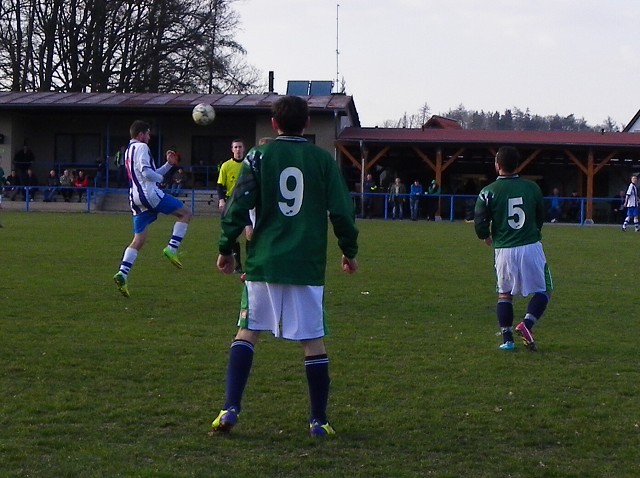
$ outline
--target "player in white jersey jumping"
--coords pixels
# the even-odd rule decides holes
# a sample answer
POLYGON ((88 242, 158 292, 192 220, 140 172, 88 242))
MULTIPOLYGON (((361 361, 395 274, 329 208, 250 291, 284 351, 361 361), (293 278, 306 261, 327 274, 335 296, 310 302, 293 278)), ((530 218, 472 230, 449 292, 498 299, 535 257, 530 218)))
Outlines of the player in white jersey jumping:
POLYGON ((626 231, 628 223, 633 219, 635 231, 638 232, 639 228, 638 206, 639 200, 638 196, 637 183, 638 179, 637 175, 631 176, 631 181, 626 191, 625 206, 627 209, 627 214, 622 226, 622 231, 626 231))
POLYGON ((125 165, 130 184, 129 201, 133 216, 133 228, 134 236, 130 245, 125 249, 119 270, 113 277, 119 291, 126 297, 130 296, 128 288, 128 275, 139 252, 147 239, 147 227, 158 218, 158 213, 177 216, 177 220, 173 227, 173 231, 167 246, 163 249, 163 254, 175 267, 182 268, 182 264, 178 257, 177 250, 187 231, 188 224, 191 218, 191 213, 182 202, 170 195, 166 195, 157 185, 162 181, 164 176, 178 161, 178 154, 171 150, 166 151, 166 163, 156 170, 148 145, 150 138, 150 126, 147 122, 135 120, 130 128, 130 135, 131 139, 125 153, 125 165))

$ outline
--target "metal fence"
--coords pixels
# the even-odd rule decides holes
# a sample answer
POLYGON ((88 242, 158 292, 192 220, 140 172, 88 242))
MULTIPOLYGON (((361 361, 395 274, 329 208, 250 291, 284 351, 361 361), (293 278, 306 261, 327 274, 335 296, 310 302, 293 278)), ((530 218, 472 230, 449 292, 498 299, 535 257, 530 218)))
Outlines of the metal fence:
MULTIPOLYGON (((475 203, 478 195, 465 195, 441 194, 437 196, 423 195, 420 200, 418 219, 425 220, 428 199, 437 201, 438 220, 446 220, 451 221, 460 220, 473 221, 475 203)), ((371 217, 389 220, 391 216, 393 204, 389 193, 352 193, 358 217, 365 217, 366 213, 363 209, 363 200, 367 198, 371 199, 371 217)), ((596 223, 608 223, 615 224, 622 223, 624 216, 619 207, 620 203, 620 198, 592 198, 593 210, 593 216, 592 221, 596 223)), ((586 217, 586 207, 587 197, 560 197, 562 212, 559 222, 581 224, 590 224, 586 217)), ((402 204, 403 210, 403 219, 410 219, 410 194, 399 195, 404 200, 402 204)), ((548 216, 551 206, 551 197, 545 197, 545 206, 548 216)))

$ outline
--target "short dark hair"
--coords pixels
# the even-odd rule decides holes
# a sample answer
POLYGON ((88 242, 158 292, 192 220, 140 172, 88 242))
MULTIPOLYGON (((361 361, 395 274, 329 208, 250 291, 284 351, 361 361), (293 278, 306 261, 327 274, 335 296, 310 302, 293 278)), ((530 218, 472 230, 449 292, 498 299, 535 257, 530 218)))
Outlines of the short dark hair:
POLYGON ((307 102, 299 96, 284 96, 276 101, 272 106, 272 115, 281 131, 285 134, 289 134, 298 135, 302 133, 307 123, 309 115, 309 111, 307 102))
POLYGON ((141 120, 137 120, 132 123, 129 130, 130 134, 130 138, 135 138, 139 135, 138 134, 146 132, 150 130, 150 125, 146 122, 141 120))
POLYGON ((517 168, 521 158, 519 153, 517 149, 513 147, 509 146, 502 146, 498 151, 495 159, 501 170, 508 173, 514 173, 517 168))

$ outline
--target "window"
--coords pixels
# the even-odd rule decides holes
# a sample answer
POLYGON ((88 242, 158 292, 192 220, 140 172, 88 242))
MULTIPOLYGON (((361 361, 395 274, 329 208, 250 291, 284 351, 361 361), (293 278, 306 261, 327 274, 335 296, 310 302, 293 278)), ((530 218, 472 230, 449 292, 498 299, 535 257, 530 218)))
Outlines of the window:
POLYGON ((87 135, 57 134, 55 138, 55 162, 58 163, 84 165, 95 165, 96 160, 101 154, 101 143, 99 135, 87 135))

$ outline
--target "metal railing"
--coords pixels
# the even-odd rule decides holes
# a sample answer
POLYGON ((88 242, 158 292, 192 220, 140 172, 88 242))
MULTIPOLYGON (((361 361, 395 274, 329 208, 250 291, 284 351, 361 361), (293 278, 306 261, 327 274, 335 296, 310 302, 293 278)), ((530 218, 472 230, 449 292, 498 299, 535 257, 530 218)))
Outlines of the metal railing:
MULTIPOLYGON (((583 197, 558 197, 563 207, 563 217, 558 221, 563 223, 589 224, 593 221, 599 223, 616 223, 621 222, 620 213, 613 210, 620 202, 620 198, 592 198, 593 210, 593 216, 590 222, 586 217, 586 208, 587 198, 583 197)), ((439 219, 448 221, 461 220, 472 221, 477 195, 469 195, 441 194, 437 196, 420 195, 419 217, 424 220, 426 201, 430 199, 438 201, 439 219)), ((355 201, 357 217, 364 217, 365 213, 363 209, 362 201, 366 196, 372 200, 373 217, 381 218, 386 220, 390 219, 393 206, 390 193, 362 193, 354 192, 350 194, 355 201)), ((411 218, 409 209, 410 194, 399 195, 403 200, 403 219, 411 218)), ((552 197, 544 197, 547 214, 550 208, 552 197)))

